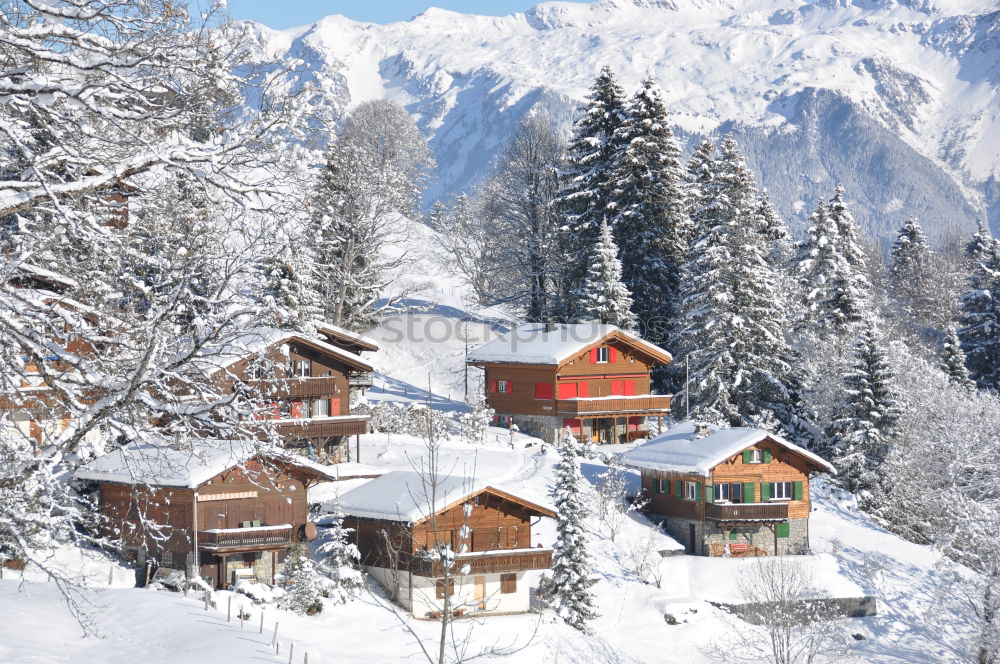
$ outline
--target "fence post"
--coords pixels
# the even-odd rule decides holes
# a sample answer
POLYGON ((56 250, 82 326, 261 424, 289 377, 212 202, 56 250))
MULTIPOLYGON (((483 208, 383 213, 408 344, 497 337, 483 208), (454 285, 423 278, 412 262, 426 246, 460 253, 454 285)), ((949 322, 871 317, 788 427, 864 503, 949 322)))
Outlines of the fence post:
POLYGON ((242 631, 244 624, 244 607, 242 603, 241 603, 239 611, 240 623, 240 628, 242 631))
POLYGON ((227 622, 231 622, 231 608, 232 598, 231 595, 228 599, 227 606, 227 622))
POLYGON ((275 624, 273 636, 272 641, 272 645, 276 647, 277 641, 279 623, 277 621, 275 624))
POLYGON ((207 612, 209 608, 209 591, 205 589, 204 594, 204 610, 207 612))
POLYGON ((264 612, 262 608, 260 616, 260 627, 259 634, 263 634, 264 616, 264 612))
POLYGON ((290 642, 289 653, 289 657, 288 664, 292 664, 293 657, 294 653, 294 642, 290 642))

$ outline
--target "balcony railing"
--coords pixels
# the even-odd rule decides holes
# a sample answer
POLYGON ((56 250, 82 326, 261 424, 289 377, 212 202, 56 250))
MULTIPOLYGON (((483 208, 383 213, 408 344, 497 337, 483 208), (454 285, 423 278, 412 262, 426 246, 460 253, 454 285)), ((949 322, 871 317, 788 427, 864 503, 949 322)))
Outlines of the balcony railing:
POLYGON ((264 380, 252 381, 252 385, 258 389, 262 395, 269 397, 299 397, 333 395, 337 393, 336 377, 291 377, 289 378, 276 378, 272 380, 264 380))
POLYGON ((218 529, 199 531, 198 536, 198 543, 199 549, 209 551, 220 551, 287 546, 291 544, 293 526, 289 523, 280 525, 244 528, 218 529))
POLYGON ((788 519, 788 504, 784 502, 768 503, 726 504, 709 503, 705 507, 705 519, 716 521, 783 521, 788 519))
POLYGON ((348 381, 350 387, 354 387, 369 388, 373 386, 373 372, 363 372, 361 373, 354 373, 349 376, 348 381))
MULTIPOLYGON (((552 562, 552 549, 536 549, 500 550, 462 554, 456 556, 452 574, 459 575, 472 575, 496 573, 508 573, 529 570, 550 569, 552 562)), ((441 563, 435 560, 426 560, 413 556, 411 566, 412 573, 419 576, 432 577, 442 577, 441 563)))
POLYGON ((625 415, 633 413, 668 412, 670 409, 671 397, 666 395, 640 395, 636 396, 622 396, 557 400, 557 407, 559 415, 625 415))
POLYGON ((366 433, 368 417, 360 415, 355 417, 341 416, 329 418, 297 419, 288 419, 275 421, 279 434, 286 439, 293 438, 319 438, 366 433))

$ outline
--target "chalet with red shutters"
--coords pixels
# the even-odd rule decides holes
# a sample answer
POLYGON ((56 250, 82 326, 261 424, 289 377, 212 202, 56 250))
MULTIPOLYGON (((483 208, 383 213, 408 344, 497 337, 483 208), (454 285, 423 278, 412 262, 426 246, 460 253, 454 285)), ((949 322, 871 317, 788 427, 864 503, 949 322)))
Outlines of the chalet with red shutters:
POLYGON ((515 424, 526 432, 554 442, 566 427, 583 440, 604 443, 617 443, 645 435, 649 418, 660 418, 670 412, 670 396, 650 393, 650 372, 653 367, 669 364, 672 358, 667 351, 613 325, 588 324, 528 324, 519 326, 503 337, 494 340, 469 353, 467 363, 484 369, 488 403, 502 421, 515 424))
POLYGON ((646 509, 661 518, 667 532, 686 547, 688 553, 698 555, 769 555, 800 554, 809 552, 810 477, 812 473, 835 472, 833 466, 818 456, 767 431, 751 428, 716 428, 705 424, 682 422, 664 433, 624 454, 624 463, 641 469, 642 487, 649 502, 646 509))
POLYGON ((343 495, 340 501, 345 515, 344 525, 352 529, 365 569, 384 586, 392 598, 418 618, 440 616, 446 593, 455 615, 473 614, 482 615, 526 612, 530 609, 529 570, 550 569, 553 551, 534 540, 532 529, 542 517, 555 518, 554 509, 471 477, 438 475, 432 490, 427 477, 411 471, 392 471, 343 495), (453 552, 454 561, 447 573, 442 569, 441 550, 453 552))
POLYGON ((212 378, 219 382, 221 389, 238 389, 245 384, 259 389, 266 398, 272 399, 269 410, 262 416, 271 419, 287 447, 323 461, 336 462, 358 459, 360 448, 350 449, 350 439, 366 432, 368 416, 350 414, 351 392, 371 385, 373 367, 359 354, 364 350, 377 347, 373 342, 331 326, 323 338, 268 328, 253 330, 221 349, 213 349, 210 357, 212 378))
POLYGON ((126 557, 143 565, 196 573, 220 589, 242 578, 271 582, 280 570, 290 546, 307 535, 307 491, 315 482, 336 480, 335 470, 279 449, 267 449, 243 441, 200 440, 195 443, 156 438, 152 442, 128 444, 81 467, 74 475, 78 481, 97 489, 100 513, 105 517, 108 535, 121 538, 126 557))

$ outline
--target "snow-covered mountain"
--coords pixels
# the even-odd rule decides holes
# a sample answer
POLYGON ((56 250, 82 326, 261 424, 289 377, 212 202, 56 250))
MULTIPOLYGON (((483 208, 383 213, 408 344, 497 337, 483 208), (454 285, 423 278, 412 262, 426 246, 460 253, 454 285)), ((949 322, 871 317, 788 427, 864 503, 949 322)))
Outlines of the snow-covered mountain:
POLYGON ((405 22, 377 26, 332 15, 311 26, 279 32, 258 26, 259 62, 269 68, 294 66, 287 78, 292 89, 312 83, 316 107, 338 114, 361 100, 385 97, 404 103, 430 137, 440 170, 430 200, 468 189, 483 177, 493 156, 525 112, 546 110, 567 126, 602 64, 610 64, 628 89, 635 89, 643 77, 651 74, 663 88, 677 128, 686 139, 732 132, 741 142, 781 211, 792 221, 807 216, 819 195, 829 196, 836 182, 846 185, 860 222, 884 238, 907 216, 917 216, 936 237, 968 232, 984 216, 1000 231, 1000 13, 994 0, 598 0, 594 3, 545 2, 524 13, 495 18, 431 9, 405 22))

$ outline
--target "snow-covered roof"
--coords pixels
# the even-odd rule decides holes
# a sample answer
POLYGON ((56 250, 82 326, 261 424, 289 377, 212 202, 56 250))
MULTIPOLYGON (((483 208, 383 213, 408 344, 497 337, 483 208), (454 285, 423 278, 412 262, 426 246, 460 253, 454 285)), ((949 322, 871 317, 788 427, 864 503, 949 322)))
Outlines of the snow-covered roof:
POLYGON ((356 333, 339 326, 324 322, 315 324, 316 331, 321 334, 350 341, 373 351, 380 349, 378 343, 369 337, 356 333))
POLYGON ((21 262, 17 265, 16 269, 21 272, 37 279, 52 284, 72 288, 77 286, 78 284, 74 279, 30 263, 21 262))
MULTIPOLYGON (((421 475, 412 471, 393 471, 374 479, 344 494, 340 500, 345 514, 357 517, 409 523, 417 523, 431 516, 430 490, 425 485, 421 475)), ((549 516, 554 514, 554 509, 518 497, 479 478, 456 475, 457 476, 438 476, 435 491, 434 509, 439 512, 450 507, 466 498, 488 489, 534 507, 541 513, 549 516)))
POLYGON ((756 428, 718 428, 709 426, 707 436, 695 437, 696 428, 703 425, 685 420, 662 434, 626 453, 622 457, 624 462, 635 467, 666 471, 700 474, 707 476, 714 467, 751 446, 768 439, 787 449, 804 457, 820 469, 835 473, 835 468, 822 458, 772 433, 756 428))
POLYGON ((77 470, 74 476, 80 480, 188 488, 197 488, 220 473, 259 455, 308 470, 327 480, 337 480, 334 467, 321 465, 281 449, 253 441, 203 439, 182 444, 159 436, 152 436, 151 440, 129 444, 91 461, 77 470))
POLYGON ((334 356, 346 363, 365 371, 373 371, 373 366, 355 354, 315 337, 276 328, 261 327, 248 330, 243 334, 228 340, 225 344, 205 348, 200 360, 208 362, 215 370, 226 369, 237 362, 252 355, 258 354, 272 346, 293 341, 298 341, 334 356))
POLYGON ((670 353, 630 332, 621 329, 616 326, 596 323, 560 324, 549 325, 537 323, 529 323, 518 326, 502 337, 493 340, 470 352, 467 359, 471 363, 495 363, 560 364, 602 341, 614 337, 664 362, 672 360, 670 353))

